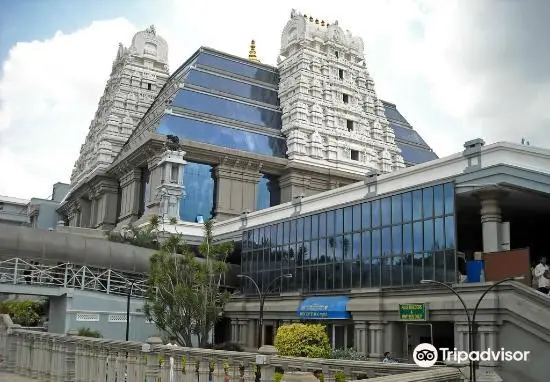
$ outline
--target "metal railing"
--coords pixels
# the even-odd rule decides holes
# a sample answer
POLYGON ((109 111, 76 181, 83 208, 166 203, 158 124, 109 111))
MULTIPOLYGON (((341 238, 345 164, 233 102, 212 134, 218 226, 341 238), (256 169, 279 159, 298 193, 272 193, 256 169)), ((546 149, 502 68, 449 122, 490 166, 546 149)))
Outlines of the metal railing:
POLYGON ((27 259, 17 257, 0 261, 0 284, 9 284, 42 287, 48 287, 76 289, 119 295, 126 295, 130 292, 133 297, 144 297, 147 289, 147 278, 145 274, 121 272, 108 268, 92 267, 70 263, 46 264, 40 263, 34 259, 27 259))

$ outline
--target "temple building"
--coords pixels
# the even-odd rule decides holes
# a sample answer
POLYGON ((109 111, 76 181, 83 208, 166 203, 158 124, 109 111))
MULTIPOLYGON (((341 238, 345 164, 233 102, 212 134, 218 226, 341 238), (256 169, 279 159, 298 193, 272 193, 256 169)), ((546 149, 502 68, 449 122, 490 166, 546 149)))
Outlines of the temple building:
POLYGON ((71 176, 71 189, 60 207, 68 225, 108 230, 143 221, 152 213, 186 222, 200 222, 213 217, 220 221, 363 180, 367 174, 383 174, 438 158, 392 103, 381 100, 377 94, 364 57, 364 45, 361 38, 344 31, 337 22, 329 23, 293 11, 282 33, 278 67, 262 64, 256 53, 256 43, 252 41, 248 58, 242 58, 208 48, 202 47, 169 76, 167 62, 168 45, 151 27, 134 35, 130 49, 120 45, 104 92, 71 176), (166 144, 175 140, 178 144, 170 150, 166 144))

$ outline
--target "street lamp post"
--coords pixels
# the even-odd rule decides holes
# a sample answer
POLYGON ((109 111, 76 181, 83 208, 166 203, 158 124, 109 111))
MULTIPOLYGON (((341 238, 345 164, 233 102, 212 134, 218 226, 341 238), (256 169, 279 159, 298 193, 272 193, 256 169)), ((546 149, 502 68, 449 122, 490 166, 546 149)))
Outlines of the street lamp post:
POLYGON ((281 275, 272 280, 265 289, 265 292, 262 292, 257 283, 252 277, 243 274, 239 274, 236 278, 244 278, 250 280, 255 287, 257 291, 259 297, 260 303, 259 315, 258 332, 258 349, 263 345, 263 320, 264 306, 266 294, 269 292, 269 288, 277 281, 283 278, 291 279, 294 276, 291 274, 287 274, 281 275))
MULTIPOLYGON (((481 302, 488 293, 490 291, 497 286, 509 281, 519 281, 525 278, 521 276, 519 277, 510 277, 499 281, 491 285, 485 290, 477 301, 471 319, 470 317, 468 309, 464 301, 456 290, 449 285, 435 280, 421 280, 420 283, 425 284, 435 284, 443 286, 449 290, 458 297, 461 302, 468 319, 469 333, 469 347, 470 351, 476 351, 476 341, 477 335, 476 316, 481 302)), ((477 382, 476 367, 477 369, 477 362, 470 360, 470 382, 477 382)))
MULTIPOLYGON (((469 311, 464 301, 460 295, 454 288, 447 284, 439 281, 433 280, 421 280, 420 283, 423 284, 433 284, 440 285, 446 288, 454 294, 460 301, 462 305, 467 318, 468 324, 468 341, 469 345, 468 346, 471 352, 472 346, 472 321, 470 316, 469 311)), ((472 382, 476 382, 473 378, 474 373, 473 368, 474 363, 471 359, 469 362, 470 373, 469 371, 470 376, 469 380, 472 382)))
POLYGON ((129 327, 130 321, 130 310, 131 296, 135 282, 135 280, 132 280, 132 281, 129 288, 128 289, 127 297, 126 318, 126 333, 125 337, 126 341, 129 341, 129 331, 130 325, 129 327))
MULTIPOLYGON (((481 303, 485 296, 493 289, 497 286, 506 282, 513 281, 521 281, 525 277, 521 276, 519 277, 512 277, 506 278, 495 283, 488 287, 482 294, 478 300, 475 306, 472 317, 472 351, 477 351, 477 329, 476 316, 481 303)), ((476 377, 478 362, 474 360, 473 377, 473 382, 476 382, 476 377)))

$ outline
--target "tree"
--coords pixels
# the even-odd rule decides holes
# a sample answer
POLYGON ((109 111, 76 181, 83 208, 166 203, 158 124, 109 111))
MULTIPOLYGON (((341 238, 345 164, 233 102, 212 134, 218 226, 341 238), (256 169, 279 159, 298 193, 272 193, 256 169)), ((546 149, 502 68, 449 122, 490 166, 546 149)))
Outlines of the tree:
POLYGON ((227 270, 227 258, 233 250, 233 242, 213 244, 212 229, 213 221, 209 220, 204 225, 204 238, 198 249, 200 257, 197 257, 183 241, 181 235, 170 235, 162 244, 159 251, 151 257, 147 297, 144 310, 147 317, 155 323, 157 327, 177 339, 182 346, 193 347, 191 339, 196 335, 200 347, 207 345, 209 336, 230 297, 229 293, 221 289, 221 282, 224 274, 227 270))

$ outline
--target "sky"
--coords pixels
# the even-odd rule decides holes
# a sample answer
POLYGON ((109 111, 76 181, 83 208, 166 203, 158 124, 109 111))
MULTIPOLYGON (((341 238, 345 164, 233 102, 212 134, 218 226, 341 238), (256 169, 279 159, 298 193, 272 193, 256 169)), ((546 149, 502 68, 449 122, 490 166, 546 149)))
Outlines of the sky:
POLYGON ((366 0, 346 3, 321 0, 282 0, 265 3, 248 0, 224 1, 146 0, 0 0, 0 195, 24 198, 48 198, 55 182, 69 182, 70 175, 106 84, 119 41, 129 47, 133 34, 154 24, 158 33, 168 41, 170 70, 173 71, 202 45, 247 58, 250 39, 256 39, 258 57, 266 64, 276 65, 280 44, 280 36, 293 8, 308 15, 331 22, 338 20, 340 26, 363 38, 368 68, 374 79, 377 93, 382 99, 395 103, 401 112, 440 157, 459 152, 465 141, 481 137, 488 143, 499 141, 519 142, 526 137, 535 146, 550 147, 550 135, 546 134, 550 118, 550 54, 548 39, 550 32, 550 2, 542 0, 366 0))

